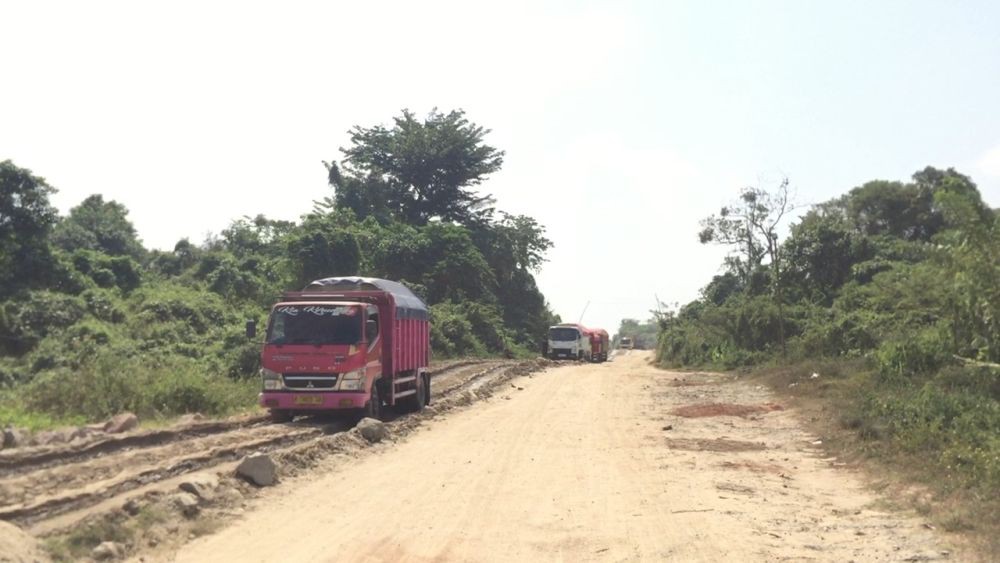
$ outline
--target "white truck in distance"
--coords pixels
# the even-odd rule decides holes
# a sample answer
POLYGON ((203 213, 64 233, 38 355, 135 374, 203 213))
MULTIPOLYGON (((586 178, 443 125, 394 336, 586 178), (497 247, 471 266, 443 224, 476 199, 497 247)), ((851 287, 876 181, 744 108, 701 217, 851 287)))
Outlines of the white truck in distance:
POLYGON ((591 356, 591 340, 588 333, 579 325, 573 324, 561 324, 549 327, 548 344, 548 358, 553 359, 564 358, 582 360, 591 356))

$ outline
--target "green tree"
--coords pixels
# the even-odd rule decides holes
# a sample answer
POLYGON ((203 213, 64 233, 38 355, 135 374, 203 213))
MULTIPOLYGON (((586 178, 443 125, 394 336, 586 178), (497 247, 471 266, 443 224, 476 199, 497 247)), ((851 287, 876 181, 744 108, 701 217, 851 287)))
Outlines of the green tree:
POLYGON ((287 254, 297 289, 313 280, 326 277, 355 275, 359 273, 362 256, 361 249, 354 233, 337 225, 329 218, 314 215, 306 218, 302 225, 284 239, 287 249, 287 254))
POLYGON ((744 283, 749 284, 754 270, 760 265, 765 257, 769 260, 770 280, 772 296, 778 312, 778 338, 783 354, 786 348, 783 305, 784 289, 782 281, 783 254, 777 229, 781 222, 793 208, 790 199, 789 181, 785 177, 773 193, 758 187, 747 187, 742 190, 738 201, 730 206, 723 207, 718 215, 712 215, 701 222, 703 229, 699 234, 700 243, 717 243, 736 248, 737 258, 732 262, 744 276, 744 283))
POLYGON ((802 297, 828 306, 835 297, 838 289, 852 277, 854 264, 872 258, 874 250, 869 239, 853 230, 847 220, 840 214, 824 212, 819 208, 810 211, 796 224, 791 227, 791 234, 785 242, 784 252, 788 266, 788 278, 786 286, 793 289, 802 297))
POLYGON ((368 128, 357 126, 351 130, 351 147, 340 149, 344 156, 342 163, 327 163, 329 183, 336 189, 335 202, 339 207, 351 208, 362 218, 372 215, 382 218, 395 216, 412 225, 423 225, 434 218, 469 225, 487 220, 491 212, 492 197, 478 194, 472 189, 502 166, 504 153, 484 143, 484 139, 489 130, 470 122, 460 109, 446 114, 433 110, 421 121, 409 110, 403 110, 402 115, 394 119, 394 125, 391 129, 380 125, 368 128))
POLYGON ((134 227, 128 217, 128 211, 125 206, 114 201, 105 202, 102 195, 96 194, 90 196, 78 205, 70 210, 69 216, 61 221, 56 227, 53 234, 53 241, 59 247, 70 252, 80 249, 95 250, 114 256, 126 255, 135 258, 142 258, 145 252, 134 227))
POLYGON ((57 219, 56 211, 49 202, 49 195, 56 191, 42 178, 34 176, 30 170, 19 168, 8 159, 0 163, 0 293, 7 295, 25 287, 37 287, 44 284, 50 270, 51 255, 48 239, 51 230, 57 219))

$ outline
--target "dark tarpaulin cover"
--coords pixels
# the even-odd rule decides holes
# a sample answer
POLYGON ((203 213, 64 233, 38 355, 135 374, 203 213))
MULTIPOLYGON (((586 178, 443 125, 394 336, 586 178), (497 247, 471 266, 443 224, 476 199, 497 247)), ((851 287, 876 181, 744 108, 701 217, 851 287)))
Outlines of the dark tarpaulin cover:
POLYGON ((397 282, 377 278, 355 277, 332 277, 316 280, 310 283, 303 291, 379 291, 384 291, 393 295, 397 310, 396 318, 411 318, 423 320, 429 320, 429 312, 426 304, 407 287, 397 282))

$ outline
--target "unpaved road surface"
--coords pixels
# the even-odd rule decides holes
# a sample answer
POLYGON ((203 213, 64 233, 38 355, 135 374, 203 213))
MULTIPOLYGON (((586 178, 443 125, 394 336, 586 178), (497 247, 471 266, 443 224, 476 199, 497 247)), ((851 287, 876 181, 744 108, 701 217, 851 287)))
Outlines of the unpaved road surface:
MULTIPOLYGON (((233 464, 249 452, 276 451, 352 428, 348 421, 304 418, 289 424, 271 424, 263 414, 224 421, 200 421, 170 428, 99 437, 89 442, 56 445, 51 447, 21 448, 0 452, 0 520, 12 522, 39 536, 73 528, 82 520, 101 513, 118 510, 126 501, 156 489, 176 488, 175 480, 193 472, 233 464)), ((482 384, 519 362, 511 360, 469 360, 431 366, 433 401, 482 384)))
POLYGON ((761 388, 720 375, 671 373, 649 367, 647 353, 631 352, 606 364, 557 367, 514 381, 486 401, 428 421, 403 440, 344 463, 330 461, 265 492, 228 527, 185 545, 178 554, 160 556, 186 562, 229 561, 642 561, 919 561, 962 558, 915 516, 881 511, 859 476, 822 455, 794 417, 761 388))

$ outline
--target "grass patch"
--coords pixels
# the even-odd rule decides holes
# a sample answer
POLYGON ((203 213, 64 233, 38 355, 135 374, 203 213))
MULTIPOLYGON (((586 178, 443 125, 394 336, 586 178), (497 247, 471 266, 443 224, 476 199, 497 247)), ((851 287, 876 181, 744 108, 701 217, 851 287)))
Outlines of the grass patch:
POLYGON ((131 543, 136 534, 132 527, 123 525, 120 521, 102 518, 80 525, 67 534, 49 538, 43 541, 43 545, 55 562, 73 562, 89 557, 93 549, 104 541, 112 541, 124 544, 131 543))
POLYGON ((963 533, 980 553, 1000 553, 1000 398, 997 385, 998 376, 977 368, 948 368, 929 376, 891 379, 862 359, 852 360, 824 360, 760 367, 751 376, 765 383, 804 414, 811 431, 822 437, 824 446, 830 454, 859 465, 880 481, 883 491, 945 531, 963 533), (911 494, 915 486, 927 494, 911 494))
POLYGON ((69 416, 52 413, 28 410, 16 394, 12 391, 0 392, 0 427, 12 426, 20 428, 26 428, 32 431, 44 430, 59 427, 80 425, 86 423, 86 418, 82 416, 69 416))
POLYGON ((118 358, 108 354, 99 356, 94 362, 76 370, 57 369, 40 375, 30 382, 8 392, 8 405, 15 404, 22 418, 36 417, 36 426, 74 420, 99 421, 124 411, 134 412, 143 420, 169 417, 194 412, 217 416, 245 410, 254 404, 259 387, 257 379, 237 380, 211 373, 194 361, 175 358, 159 362, 137 358, 118 358))

